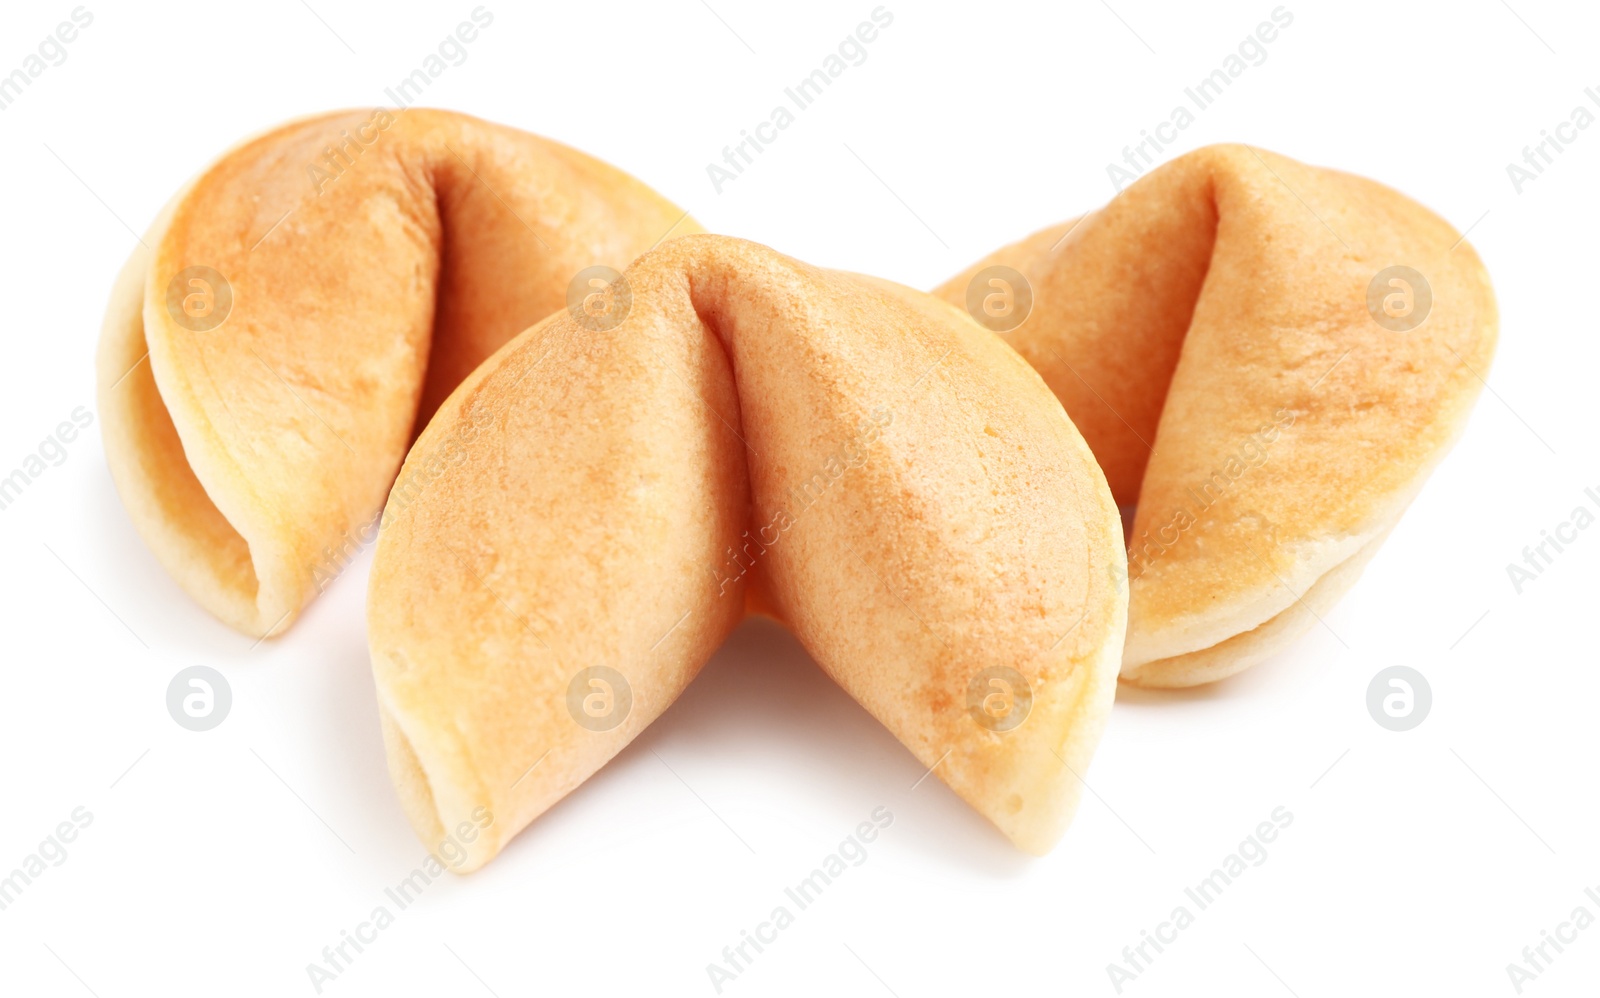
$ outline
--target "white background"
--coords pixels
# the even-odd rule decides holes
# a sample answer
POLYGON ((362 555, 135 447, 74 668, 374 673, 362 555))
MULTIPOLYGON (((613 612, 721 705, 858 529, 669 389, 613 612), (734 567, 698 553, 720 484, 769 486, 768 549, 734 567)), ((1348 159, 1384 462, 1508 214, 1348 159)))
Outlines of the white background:
MULTIPOLYGON (((354 995, 715 995, 706 970, 880 804, 895 823, 723 993, 734 995, 1115 995, 1106 967, 1156 925, 1277 806, 1294 814, 1290 828, 1123 993, 1135 995, 1514 995, 1506 967, 1600 888, 1595 626, 1600 529, 1591 529, 1519 596, 1505 570, 1597 488, 1595 260, 1600 127, 1589 130, 1519 195, 1505 169, 1600 86, 1596 11, 1553 0, 1291 3, 1293 23, 1168 152, 1235 139, 1387 181, 1467 229, 1494 277, 1502 312, 1501 348, 1469 428, 1349 597, 1287 652, 1234 680, 1186 693, 1120 692, 1076 824, 1049 858, 1026 859, 932 777, 850 700, 774 625, 747 623, 662 720, 478 874, 436 882, 323 993, 354 995), (1406 734, 1380 729, 1363 703, 1373 674, 1394 663, 1421 669, 1434 690, 1432 714, 1406 734)), ((133 533, 108 475, 96 426, 1 516, 0 874, 12 869, 80 805, 94 822, 0 917, 0 993, 23 995, 313 995, 307 968, 424 857, 390 789, 363 632, 364 559, 283 638, 254 647, 191 604, 133 533), (232 714, 213 732, 190 733, 167 716, 164 690, 176 670, 201 663, 223 670, 235 691, 232 714)), ((494 23, 428 92, 426 101, 554 137, 630 170, 716 231, 754 239, 803 259, 931 287, 1003 243, 1108 199, 1106 167, 1269 16, 1273 0, 1199 4, 1120 0, 940 9, 891 0, 894 24, 745 174, 717 195, 705 168, 869 16, 874 0, 771 5, 739 0, 527 5, 494 0, 494 23)), ((76 406, 94 407, 92 355, 109 286, 139 232, 189 174, 240 138, 307 112, 377 105, 475 6, 278 0, 256 4, 90 4, 95 21, 1 118, 0 289, 9 312, 0 367, 0 475, 18 466, 76 406)), ((0 73, 18 67, 74 4, 7 4, 0 14, 0 73)), ((1600 974, 1600 926, 1590 927, 1524 994, 1591 995, 1600 974)))

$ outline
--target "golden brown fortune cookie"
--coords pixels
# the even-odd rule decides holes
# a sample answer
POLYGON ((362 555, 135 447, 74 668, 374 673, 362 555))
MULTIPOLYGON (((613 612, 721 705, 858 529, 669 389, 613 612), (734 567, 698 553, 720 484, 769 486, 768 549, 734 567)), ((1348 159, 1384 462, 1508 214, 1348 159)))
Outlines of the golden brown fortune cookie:
POLYGON ((132 521, 168 572, 213 615, 255 638, 281 631, 377 530, 374 522, 414 434, 451 389, 497 347, 564 304, 573 276, 596 263, 620 267, 668 235, 700 230, 682 211, 616 169, 549 140, 454 113, 412 109, 330 114, 288 124, 236 147, 186 185, 161 213, 115 283, 98 355, 99 403, 108 461, 132 521))
POLYGON ((389 503, 390 522, 379 538, 368 595, 369 639, 392 776, 419 836, 432 847, 480 826, 458 870, 481 867, 517 833, 612 758, 672 703, 745 613, 750 591, 790 628, 823 669, 964 799, 1027 851, 1049 850, 1069 822, 1113 696, 1125 625, 1122 534, 1117 509, 1096 461, 1044 382, 1013 350, 943 300, 886 281, 811 267, 748 241, 701 235, 673 239, 636 261, 593 308, 560 311, 510 341, 451 392, 415 444, 389 503), (407 490, 408 472, 419 462, 432 469, 407 490))
POLYGON ((1128 539, 1129 625, 1121 677, 1144 686, 1189 686, 1235 674, 1281 649, 1316 622, 1348 589, 1464 426, 1490 364, 1497 333, 1497 309, 1486 272, 1474 250, 1449 224, 1407 197, 1370 180, 1242 146, 1211 146, 1178 158, 1135 181, 1102 209, 1005 247, 939 289, 938 295, 967 306, 1040 372, 1091 446, 1120 505, 1137 506, 1128 539))

